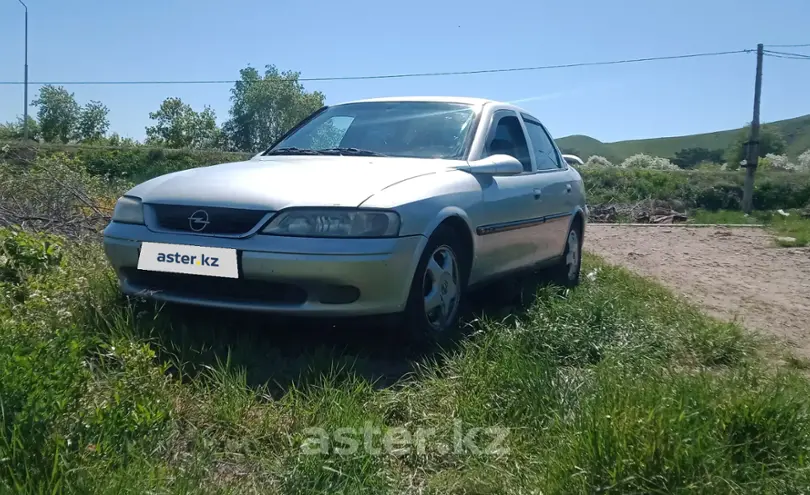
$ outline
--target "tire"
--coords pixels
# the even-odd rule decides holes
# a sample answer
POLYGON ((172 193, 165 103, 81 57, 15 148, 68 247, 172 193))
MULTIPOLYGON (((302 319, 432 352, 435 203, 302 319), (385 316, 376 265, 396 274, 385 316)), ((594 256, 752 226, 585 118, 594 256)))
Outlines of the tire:
POLYGON ((578 286, 580 282, 581 272, 582 246, 582 236, 581 227, 575 223, 569 230, 566 239, 565 248, 560 262, 552 268, 551 278, 554 283, 565 288, 572 288, 578 286))
POLYGON ((405 331, 409 340, 416 344, 445 346, 454 342, 460 335, 459 318, 466 299, 466 287, 469 274, 467 260, 469 255, 459 241, 457 233, 450 227, 440 226, 429 239, 421 256, 413 277, 404 315, 405 331))

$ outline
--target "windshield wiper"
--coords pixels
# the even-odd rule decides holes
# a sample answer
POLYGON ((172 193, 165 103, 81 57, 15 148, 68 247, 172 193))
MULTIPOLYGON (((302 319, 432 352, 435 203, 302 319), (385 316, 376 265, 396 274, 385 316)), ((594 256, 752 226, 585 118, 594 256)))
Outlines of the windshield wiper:
POLYGON ((318 152, 322 154, 335 154, 342 155, 363 156, 367 156, 384 157, 388 155, 369 150, 361 149, 350 147, 334 147, 336 148, 319 149, 318 152))
POLYGON ((302 149, 294 147, 287 147, 268 151, 264 153, 264 156, 271 155, 318 155, 323 154, 319 151, 308 149, 302 149))

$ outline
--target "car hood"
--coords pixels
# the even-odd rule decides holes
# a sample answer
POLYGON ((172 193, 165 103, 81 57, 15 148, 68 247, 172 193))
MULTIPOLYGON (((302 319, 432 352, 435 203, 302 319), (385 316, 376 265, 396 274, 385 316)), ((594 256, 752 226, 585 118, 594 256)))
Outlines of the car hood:
POLYGON ((130 190, 127 195, 138 197, 145 203, 195 205, 277 210, 292 206, 335 206, 352 207, 357 206, 376 193, 393 184, 422 175, 438 173, 467 164, 458 161, 408 158, 325 156, 275 156, 256 158, 246 161, 197 168, 161 176, 143 183, 130 190))

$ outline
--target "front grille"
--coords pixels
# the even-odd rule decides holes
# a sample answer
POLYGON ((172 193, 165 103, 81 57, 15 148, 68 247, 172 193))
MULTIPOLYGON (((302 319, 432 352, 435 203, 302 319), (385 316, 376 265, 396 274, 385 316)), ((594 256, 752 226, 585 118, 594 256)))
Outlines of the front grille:
POLYGON ((268 303, 299 305, 307 301, 307 292, 302 288, 292 284, 246 279, 235 279, 171 273, 152 272, 134 269, 122 269, 122 276, 136 289, 141 290, 165 292, 170 295, 222 301, 268 303))
POLYGON ((156 222, 161 229, 206 234, 215 234, 238 235, 246 233, 256 226, 259 221, 268 213, 262 210, 240 209, 220 207, 207 207, 175 205, 154 204, 150 206, 154 211, 156 222), (191 222, 192 217, 201 221, 191 222))

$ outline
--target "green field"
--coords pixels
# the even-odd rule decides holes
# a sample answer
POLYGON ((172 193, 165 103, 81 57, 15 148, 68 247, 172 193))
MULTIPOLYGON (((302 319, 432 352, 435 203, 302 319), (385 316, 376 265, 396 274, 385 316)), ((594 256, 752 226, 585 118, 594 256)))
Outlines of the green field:
POLYGON ((73 244, 36 256, 37 242, 30 242, 25 259, 29 269, 0 284, 0 425, 0 492, 39 493, 532 493, 728 493, 798 493, 810 484, 810 419, 808 413, 810 386, 799 359, 777 368, 767 356, 781 357, 734 325, 716 322, 655 284, 587 256, 583 286, 568 293, 540 286, 532 300, 511 310, 485 303, 474 306, 468 340, 446 351, 412 349, 374 324, 319 326, 250 315, 156 307, 120 297, 98 246, 73 244))
MULTIPOLYGON (((725 150, 734 142, 740 129, 722 131, 694 135, 603 143, 589 136, 574 135, 556 139, 558 146, 565 149, 576 150, 584 161, 591 155, 604 156, 613 162, 617 163, 637 153, 644 153, 649 155, 670 158, 682 149, 700 147, 711 150, 718 149, 725 150)), ((801 153, 810 148, 810 114, 799 117, 766 124, 762 127, 770 127, 778 131, 784 138, 787 144, 787 155, 794 159, 801 153)))

